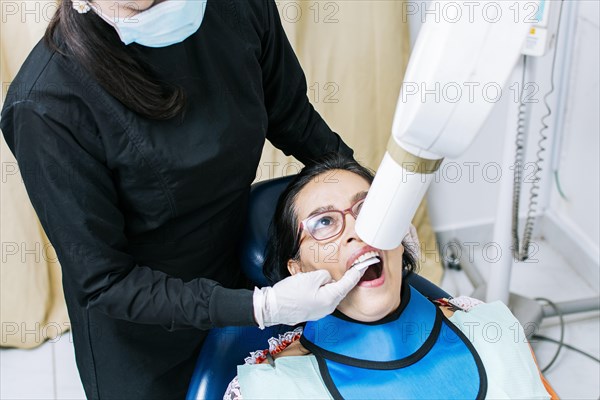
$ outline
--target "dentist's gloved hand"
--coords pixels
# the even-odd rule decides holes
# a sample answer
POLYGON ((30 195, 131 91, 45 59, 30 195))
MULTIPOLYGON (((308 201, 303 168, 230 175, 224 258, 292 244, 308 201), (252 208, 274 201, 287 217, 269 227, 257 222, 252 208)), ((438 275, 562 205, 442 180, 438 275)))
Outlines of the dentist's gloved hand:
POLYGON ((321 270, 295 274, 277 283, 271 287, 255 288, 253 296, 254 315, 256 321, 261 329, 270 326, 279 324, 294 325, 305 321, 316 320, 332 313, 341 301, 356 285, 366 270, 359 271, 355 268, 350 268, 339 281, 333 282, 330 273, 325 270, 321 270))
POLYGON ((411 252, 417 261, 419 260, 421 255, 420 250, 420 244, 416 229, 412 223, 409 227, 408 231, 402 241, 405 247, 405 249, 411 252))

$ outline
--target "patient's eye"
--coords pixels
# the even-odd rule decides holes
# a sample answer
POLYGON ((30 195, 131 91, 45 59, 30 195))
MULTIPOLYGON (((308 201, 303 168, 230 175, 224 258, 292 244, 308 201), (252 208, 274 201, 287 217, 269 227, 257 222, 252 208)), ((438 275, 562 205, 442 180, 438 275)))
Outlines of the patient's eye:
POLYGON ((307 226, 310 232, 315 238, 319 239, 327 237, 332 235, 336 233, 339 229, 341 225, 341 221, 340 217, 337 212, 331 212, 314 216, 313 218, 308 221, 307 226))
POLYGON ((354 214, 357 215, 359 214, 364 203, 365 199, 364 199, 362 200, 361 200, 354 205, 353 210, 354 214))
POLYGON ((335 217, 330 215, 325 215, 327 216, 322 216, 317 219, 314 226, 316 229, 328 227, 329 226, 335 224, 335 217))

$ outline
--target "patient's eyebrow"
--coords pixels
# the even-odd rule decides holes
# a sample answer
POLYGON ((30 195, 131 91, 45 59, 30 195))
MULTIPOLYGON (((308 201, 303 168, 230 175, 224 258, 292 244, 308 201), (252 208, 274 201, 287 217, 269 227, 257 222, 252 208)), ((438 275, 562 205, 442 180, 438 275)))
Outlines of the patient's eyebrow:
POLYGON ((367 197, 368 191, 363 191, 356 193, 351 199, 351 203, 353 204, 367 197))
MULTIPOLYGON (((309 214, 306 218, 310 218, 312 216, 323 212, 336 210, 336 208, 332 205, 328 205, 326 206, 322 206, 315 209, 310 213, 309 214)), ((367 196, 368 192, 369 191, 362 191, 355 194, 351 197, 351 204, 353 204, 363 199, 367 196)))
POLYGON ((305 218, 309 218, 312 216, 323 212, 336 210, 336 208, 332 205, 328 205, 326 206, 322 206, 315 209, 305 218))

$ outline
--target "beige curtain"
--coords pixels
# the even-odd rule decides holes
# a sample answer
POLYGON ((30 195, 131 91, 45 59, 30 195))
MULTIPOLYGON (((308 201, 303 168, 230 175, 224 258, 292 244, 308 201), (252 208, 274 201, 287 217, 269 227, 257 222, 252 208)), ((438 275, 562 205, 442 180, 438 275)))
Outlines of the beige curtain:
MULTIPOLYGON (((62 290, 60 265, 32 207, 24 187, 17 163, 2 136, 0 147, 0 153, 2 177, 0 184, 0 230, 2 249, 0 277, 0 311, 1 333, 0 346, 27 348, 36 347, 49 338, 54 338, 70 326, 62 290)), ((7 89, 23 61, 41 37, 56 7, 54 0, 48 1, 5 3, 2 8, 3 13, 0 40, 0 77, 2 84, 2 102, 3 104, 7 89)))
MULTIPOLYGON (((306 74, 309 98, 315 107, 332 129, 341 135, 345 142, 355 150, 355 156, 358 161, 373 169, 377 168, 384 154, 401 85, 410 54, 409 33, 404 0, 283 0, 277 2, 279 11, 285 30, 306 74)), ((430 223, 425 201, 418 210, 413 222, 418 232, 422 248, 427 250, 420 258, 421 275, 436 283, 441 283, 442 270, 436 247, 435 236, 430 223)), ((301 164, 268 144, 263 151, 257 181, 298 172, 301 164)))
MULTIPOLYGON (((390 130, 393 113, 409 54, 408 26, 403 20, 403 0, 284 0, 277 3, 284 27, 306 73, 311 101, 330 126, 353 148, 357 159, 371 168, 377 167, 383 155, 390 130)), ((2 250, 0 321, 2 325, 1 346, 32 348, 68 327, 68 318, 62 292, 60 267, 26 194, 16 162, 2 137, 0 151, 2 170, 0 198, 0 227, 2 250)), ((54 8, 54 0, 30 3, 39 13, 27 13, 26 2, 14 2, 16 9, 4 7, 0 41, 0 61, 3 101, 8 86, 27 55, 41 37, 54 8)), ((296 173, 302 165, 267 144, 264 150, 256 180, 296 173)), ((431 250, 436 246, 424 203, 414 219, 422 245, 431 250)), ((421 258, 421 274, 439 284, 442 272, 438 259, 421 258)))

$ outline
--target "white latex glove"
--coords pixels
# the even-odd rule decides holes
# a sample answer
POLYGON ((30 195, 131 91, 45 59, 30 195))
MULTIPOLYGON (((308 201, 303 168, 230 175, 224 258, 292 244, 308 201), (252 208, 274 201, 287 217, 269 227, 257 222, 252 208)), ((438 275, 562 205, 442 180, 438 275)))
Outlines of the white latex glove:
POLYGON ((359 271, 355 268, 350 268, 339 281, 333 282, 330 273, 325 270, 321 270, 295 274, 277 283, 271 287, 255 288, 253 296, 254 315, 256 321, 261 329, 270 326, 279 324, 292 325, 307 321, 316 320, 332 313, 341 301, 356 285, 366 270, 359 271))
POLYGON ((409 227, 408 231, 403 239, 403 243, 405 244, 405 249, 411 252, 414 256, 417 261, 419 260, 420 256, 420 244, 416 229, 412 223, 409 227))

